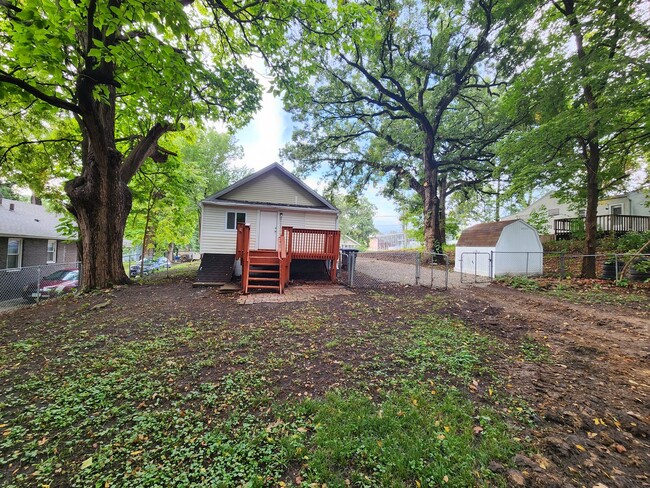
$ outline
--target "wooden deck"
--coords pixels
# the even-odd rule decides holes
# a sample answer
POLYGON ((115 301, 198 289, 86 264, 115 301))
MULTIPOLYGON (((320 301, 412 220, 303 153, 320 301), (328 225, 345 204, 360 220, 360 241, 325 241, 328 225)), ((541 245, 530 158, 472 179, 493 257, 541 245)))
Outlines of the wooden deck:
MULTIPOLYGON (((632 232, 643 232, 650 231, 650 216, 639 216, 615 214, 597 216, 597 231, 601 236, 608 235, 620 236, 632 232)), ((571 239, 574 235, 584 233, 585 227, 585 219, 581 217, 577 218, 556 219, 554 222, 554 233, 557 240, 571 239)))
POLYGON ((277 251, 257 250, 250 250, 250 226, 240 222, 237 227, 236 259, 240 259, 242 264, 242 288, 244 293, 248 293, 249 289, 272 290, 282 294, 290 279, 291 263, 293 259, 326 261, 329 265, 330 281, 336 282, 336 270, 339 256, 340 238, 340 231, 326 230, 302 229, 285 226, 281 231, 278 241, 277 251))

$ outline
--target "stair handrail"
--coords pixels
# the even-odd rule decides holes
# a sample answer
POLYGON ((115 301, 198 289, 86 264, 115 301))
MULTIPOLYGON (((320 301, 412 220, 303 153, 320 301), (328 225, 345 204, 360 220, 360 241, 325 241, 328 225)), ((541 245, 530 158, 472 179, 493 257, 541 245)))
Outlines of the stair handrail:
POLYGON ((241 259, 242 273, 242 287, 243 293, 248 293, 249 269, 250 243, 250 225, 243 223, 237 223, 237 230, 236 259, 241 259))

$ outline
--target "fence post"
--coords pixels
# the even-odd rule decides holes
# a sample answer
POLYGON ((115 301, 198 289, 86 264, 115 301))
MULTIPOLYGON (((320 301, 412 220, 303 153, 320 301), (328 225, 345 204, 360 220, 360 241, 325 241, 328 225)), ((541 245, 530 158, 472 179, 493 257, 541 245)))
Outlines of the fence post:
MULTIPOLYGON (((449 266, 449 257, 446 253, 445 255, 445 290, 449 289, 448 288, 448 284, 449 266)), ((462 265, 462 257, 461 259, 461 267, 462 265)), ((462 272, 461 274, 461 279, 462 277, 462 272)))
POLYGON ((41 288, 41 267, 37 265, 37 277, 36 298, 36 302, 38 303, 40 302, 41 288))
POLYGON ((350 252, 348 258, 348 286, 353 288, 354 284, 354 275, 356 264, 356 253, 352 252, 350 252))
POLYGON ((614 256, 615 266, 615 280, 618 281, 619 279, 618 260, 618 256, 615 252, 614 256))
POLYGON ((526 254, 526 275, 528 278, 529 272, 529 256, 530 252, 527 251, 526 254))
POLYGON ((560 279, 565 279, 565 256, 563 252, 561 252, 560 255, 560 279))
POLYGON ((419 252, 416 252, 415 281, 415 286, 419 285, 420 278, 420 274, 421 256, 419 252))
POLYGON ((474 282, 477 283, 477 258, 478 252, 476 251, 474 252, 475 256, 475 267, 474 282))
POLYGON ((490 280, 493 280, 494 278, 494 256, 495 252, 492 250, 490 251, 489 264, 489 276, 490 280))

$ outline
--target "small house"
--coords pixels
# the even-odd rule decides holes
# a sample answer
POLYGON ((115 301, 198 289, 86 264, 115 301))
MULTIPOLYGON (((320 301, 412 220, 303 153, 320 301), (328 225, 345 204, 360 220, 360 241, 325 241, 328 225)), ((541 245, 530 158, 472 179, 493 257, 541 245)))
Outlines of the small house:
POLYGON ((329 279, 335 279, 340 239, 338 209, 279 164, 274 163, 201 201, 200 242, 201 264, 197 278, 197 284, 212 284, 229 282, 233 275, 242 277, 242 287, 246 293, 249 288, 273 290, 281 292, 291 276, 292 269, 307 266, 322 270, 329 279))
POLYGON ((50 264, 77 262, 77 245, 56 229, 59 223, 60 216, 47 210, 43 205, 2 198, 0 195, 0 269, 17 270, 26 267, 50 264))
POLYGON ((531 226, 522 220, 505 220, 500 222, 481 223, 468 228, 463 231, 456 245, 455 264, 455 271, 490 277, 506 275, 541 275, 543 271, 543 248, 537 231, 531 226))

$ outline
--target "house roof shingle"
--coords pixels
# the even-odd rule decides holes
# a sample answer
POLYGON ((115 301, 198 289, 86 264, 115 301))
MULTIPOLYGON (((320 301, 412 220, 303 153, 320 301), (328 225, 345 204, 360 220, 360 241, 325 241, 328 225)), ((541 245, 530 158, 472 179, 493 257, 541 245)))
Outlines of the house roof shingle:
POLYGON ((68 238, 55 229, 59 224, 60 215, 50 212, 44 206, 3 198, 0 204, 0 235, 11 237, 54 239, 62 240, 68 238), (13 210, 10 209, 13 204, 13 210))

